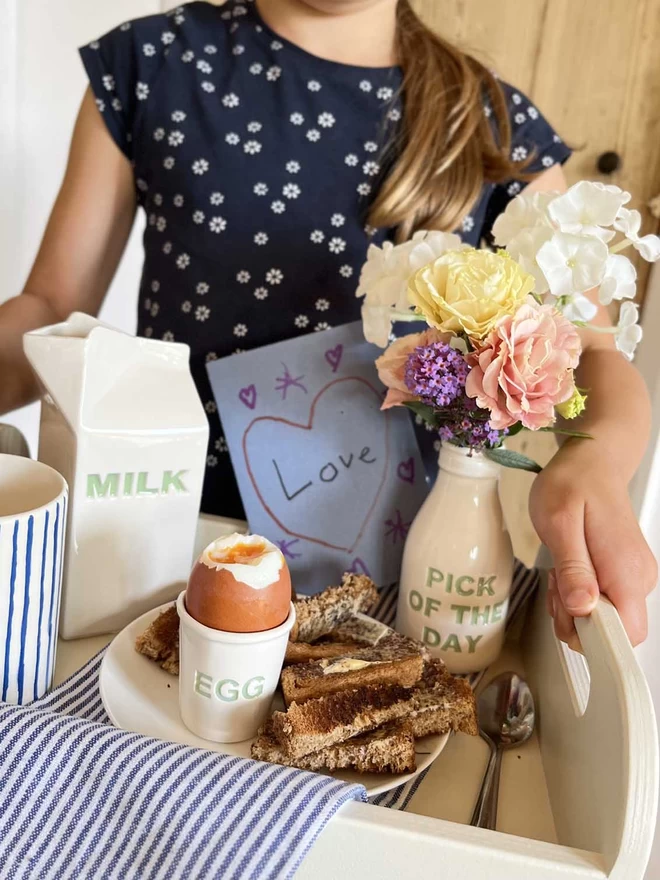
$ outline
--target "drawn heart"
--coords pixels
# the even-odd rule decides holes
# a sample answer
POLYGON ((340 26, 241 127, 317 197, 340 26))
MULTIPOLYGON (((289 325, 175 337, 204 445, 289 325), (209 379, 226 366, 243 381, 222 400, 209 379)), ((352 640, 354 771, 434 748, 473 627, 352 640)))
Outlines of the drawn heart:
POLYGON ((336 373, 341 361, 343 354, 343 344, 338 344, 337 346, 325 352, 324 356, 326 360, 331 367, 333 373, 336 373))
POLYGON ((379 409, 379 392, 365 379, 358 377, 334 379, 318 392, 311 405, 308 421, 302 424, 279 417, 258 417, 249 424, 243 436, 243 450, 247 472, 261 505, 275 523, 289 535, 349 553, 358 545, 369 523, 390 471, 390 416, 379 409))
POLYGON ((370 572, 366 565, 362 559, 358 557, 356 557, 351 565, 347 570, 347 571, 351 573, 358 574, 362 573, 368 577, 371 577, 370 572))
POLYGON ((415 477, 415 461, 412 457, 405 461, 400 462, 397 468, 397 476, 403 481, 414 485, 415 477))
POLYGON ((252 384, 240 390, 238 396, 242 403, 253 411, 256 405, 257 395, 255 384, 252 384))

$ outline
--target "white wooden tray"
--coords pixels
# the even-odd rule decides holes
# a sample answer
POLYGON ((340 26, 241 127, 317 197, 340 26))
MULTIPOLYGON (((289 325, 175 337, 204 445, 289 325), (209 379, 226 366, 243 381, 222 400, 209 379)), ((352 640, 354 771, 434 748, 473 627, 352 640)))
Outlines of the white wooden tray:
MULTIPOLYGON (((602 599, 589 619, 577 622, 585 657, 571 653, 555 640, 542 592, 532 607, 520 642, 508 644, 493 674, 507 667, 523 673, 533 689, 538 711, 538 733, 526 747, 505 754, 497 832, 470 828, 468 823, 487 756, 481 739, 462 736, 453 737, 415 794, 406 813, 351 802, 330 822, 296 874, 297 880, 353 880, 417 880, 421 877, 452 880, 643 880, 655 828, 659 781, 657 732, 649 690, 614 607, 602 599)), ((110 639, 102 638, 60 643, 56 676, 57 683, 74 671, 110 639)), ((219 535, 223 523, 214 517, 200 521, 199 546, 219 535)), ((225 523, 230 530, 240 524, 225 523)))

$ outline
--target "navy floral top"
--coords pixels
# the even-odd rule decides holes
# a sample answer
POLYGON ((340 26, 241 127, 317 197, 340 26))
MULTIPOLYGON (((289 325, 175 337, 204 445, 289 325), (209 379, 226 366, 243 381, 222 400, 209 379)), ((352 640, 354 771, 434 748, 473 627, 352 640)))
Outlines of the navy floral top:
MULTIPOLYGON (((242 507, 205 366, 212 359, 359 319, 356 281, 369 244, 393 237, 394 229, 373 229, 365 223, 370 203, 394 157, 386 150, 401 121, 401 69, 344 65, 317 58, 278 36, 261 19, 255 3, 232 0, 220 7, 197 1, 165 13, 126 23, 80 51, 97 103, 114 141, 133 164, 138 200, 148 218, 144 239, 145 263, 140 287, 138 329, 140 335, 187 343, 191 350, 191 368, 212 427, 203 504, 205 512, 242 516, 242 507)), ((571 153, 525 95, 505 85, 513 124, 513 159, 524 160, 533 152, 532 171, 565 161, 571 153)), ((488 185, 458 231, 466 242, 477 245, 488 233, 495 217, 524 185, 515 179, 506 185, 488 185)))

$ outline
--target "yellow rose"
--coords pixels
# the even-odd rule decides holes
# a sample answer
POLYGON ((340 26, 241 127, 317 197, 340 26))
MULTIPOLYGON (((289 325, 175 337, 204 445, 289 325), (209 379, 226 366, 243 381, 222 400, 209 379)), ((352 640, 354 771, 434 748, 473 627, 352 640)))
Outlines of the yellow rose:
POLYGON ((470 338, 481 340, 491 331, 500 318, 514 313, 534 288, 534 278, 527 273, 504 251, 494 252, 467 248, 447 252, 415 273, 409 283, 408 292, 409 300, 421 313, 429 325, 444 332, 467 333, 470 338))

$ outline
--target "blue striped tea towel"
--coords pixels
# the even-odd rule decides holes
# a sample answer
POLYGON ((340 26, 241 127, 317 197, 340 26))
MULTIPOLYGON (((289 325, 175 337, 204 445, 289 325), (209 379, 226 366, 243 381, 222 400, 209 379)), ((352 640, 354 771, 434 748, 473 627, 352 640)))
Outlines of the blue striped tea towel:
MULTIPOLYGON (((349 800, 366 800, 366 789, 325 776, 155 740, 111 727, 98 690, 103 651, 48 696, 24 708, 0 704, 0 877, 4 880, 176 880, 213 878, 257 880, 291 878, 327 822, 349 800)), ((510 621, 538 583, 538 574, 518 567, 510 607, 510 621)), ((372 799, 373 804, 405 810, 424 774, 409 783, 372 799)), ((386 622, 394 619, 396 588, 383 589, 376 615, 386 622)))

